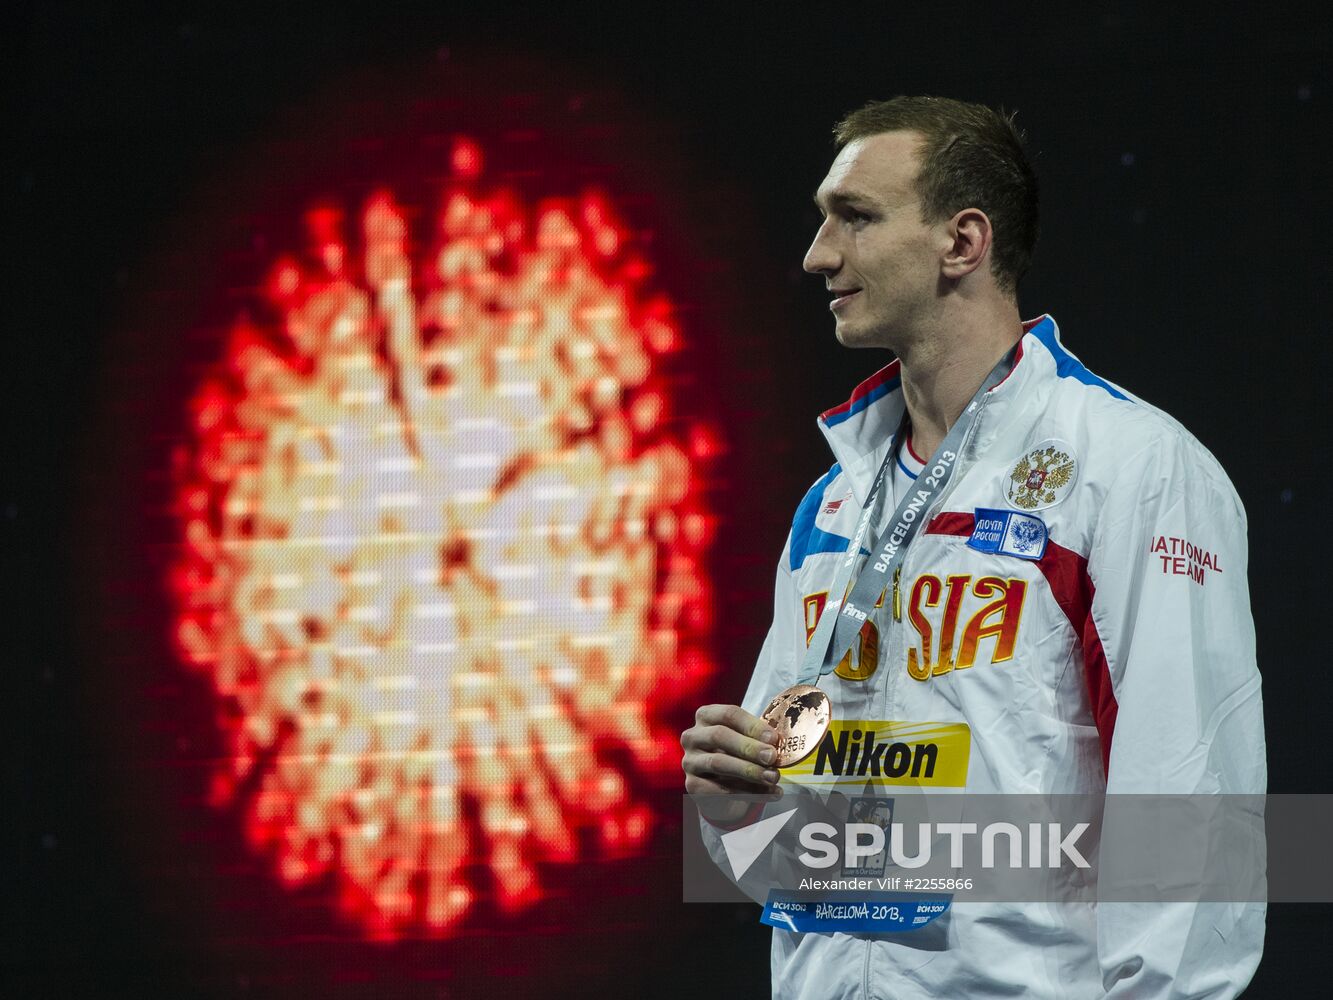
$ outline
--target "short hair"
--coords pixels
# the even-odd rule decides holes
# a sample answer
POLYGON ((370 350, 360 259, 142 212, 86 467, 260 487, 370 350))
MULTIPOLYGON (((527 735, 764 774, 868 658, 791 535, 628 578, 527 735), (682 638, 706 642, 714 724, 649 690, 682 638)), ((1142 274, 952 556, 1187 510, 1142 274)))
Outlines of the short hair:
POLYGON ((1018 283, 1029 269, 1038 238, 1038 181, 1025 150, 1026 135, 1014 124, 1014 116, 983 105, 933 96, 898 96, 886 101, 874 101, 846 115, 833 129, 837 150, 853 141, 892 131, 916 131, 925 137, 915 188, 922 204, 922 222, 931 223, 946 219, 967 208, 978 208, 988 216, 994 229, 991 270, 999 289, 1016 298, 1018 283))

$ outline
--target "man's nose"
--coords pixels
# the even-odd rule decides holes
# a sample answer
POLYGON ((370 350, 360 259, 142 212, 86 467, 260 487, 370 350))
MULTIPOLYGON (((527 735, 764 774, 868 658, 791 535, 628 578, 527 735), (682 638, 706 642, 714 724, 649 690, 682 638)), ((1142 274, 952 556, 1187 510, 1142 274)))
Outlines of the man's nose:
POLYGON ((803 260, 803 267, 806 272, 830 274, 835 273, 839 269, 841 264, 840 257, 832 245, 827 232, 828 222, 826 219, 817 232, 803 260))

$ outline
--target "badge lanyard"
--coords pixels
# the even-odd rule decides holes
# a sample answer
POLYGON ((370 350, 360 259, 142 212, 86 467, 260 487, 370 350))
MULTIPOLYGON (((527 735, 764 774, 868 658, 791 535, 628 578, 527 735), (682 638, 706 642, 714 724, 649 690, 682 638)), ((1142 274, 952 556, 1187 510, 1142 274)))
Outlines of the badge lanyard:
POLYGON ((863 506, 861 519, 847 550, 843 566, 829 594, 844 594, 841 603, 830 601, 821 617, 808 647, 797 682, 801 684, 816 684, 820 676, 831 672, 850 649, 860 629, 894 576, 930 505, 951 479, 962 443, 977 419, 987 393, 1011 372, 1017 344, 994 366, 926 465, 914 489, 901 499, 887 528, 876 541, 849 596, 846 591, 872 519, 878 508, 887 471, 897 454, 906 419, 899 425, 863 506))

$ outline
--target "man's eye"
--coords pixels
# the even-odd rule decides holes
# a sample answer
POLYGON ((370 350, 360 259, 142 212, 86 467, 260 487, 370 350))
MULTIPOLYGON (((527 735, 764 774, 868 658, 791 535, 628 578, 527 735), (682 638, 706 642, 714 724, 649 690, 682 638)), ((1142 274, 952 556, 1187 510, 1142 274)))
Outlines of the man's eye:
POLYGON ((853 210, 848 210, 847 216, 848 220, 853 223, 862 223, 871 221, 871 216, 864 212, 853 210))

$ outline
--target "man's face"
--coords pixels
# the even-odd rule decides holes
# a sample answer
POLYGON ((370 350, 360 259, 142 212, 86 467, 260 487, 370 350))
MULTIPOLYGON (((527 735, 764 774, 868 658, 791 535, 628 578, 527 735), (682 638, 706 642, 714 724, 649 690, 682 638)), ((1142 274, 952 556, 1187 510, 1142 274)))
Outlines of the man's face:
POLYGON ((924 138, 917 132, 895 131, 850 142, 839 152, 814 198, 825 218, 804 260, 805 271, 822 274, 833 297, 831 304, 837 339, 847 347, 899 347, 910 337, 936 295, 941 254, 949 245, 943 227, 922 224, 920 201, 913 187, 919 168, 918 149, 924 138))

